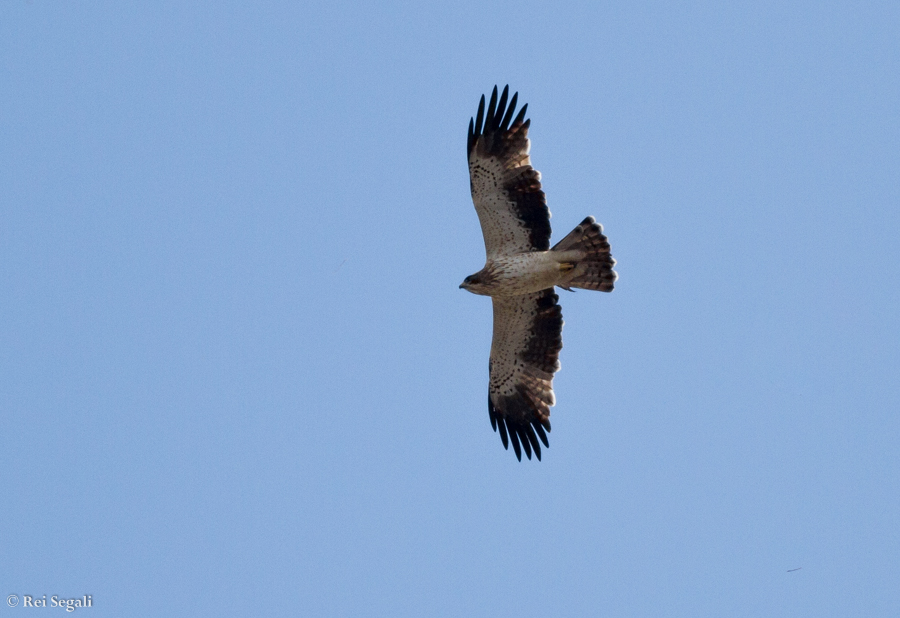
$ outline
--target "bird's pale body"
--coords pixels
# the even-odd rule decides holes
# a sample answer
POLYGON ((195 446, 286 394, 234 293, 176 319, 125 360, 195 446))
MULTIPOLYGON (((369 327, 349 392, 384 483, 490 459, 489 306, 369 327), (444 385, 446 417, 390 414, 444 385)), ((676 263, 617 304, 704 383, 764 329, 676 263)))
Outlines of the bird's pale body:
POLYGON ((532 293, 565 284, 574 266, 583 256, 582 251, 536 251, 489 258, 482 270, 466 279, 460 287, 476 294, 497 297, 509 297, 532 293))

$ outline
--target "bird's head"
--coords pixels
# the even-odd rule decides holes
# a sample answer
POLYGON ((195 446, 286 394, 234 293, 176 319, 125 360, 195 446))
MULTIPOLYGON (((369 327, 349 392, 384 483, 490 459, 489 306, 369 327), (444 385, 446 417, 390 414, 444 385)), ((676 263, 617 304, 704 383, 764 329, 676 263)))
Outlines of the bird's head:
POLYGON ((459 287, 475 294, 485 295, 489 295, 488 286, 488 278, 483 270, 480 272, 467 276, 459 287))

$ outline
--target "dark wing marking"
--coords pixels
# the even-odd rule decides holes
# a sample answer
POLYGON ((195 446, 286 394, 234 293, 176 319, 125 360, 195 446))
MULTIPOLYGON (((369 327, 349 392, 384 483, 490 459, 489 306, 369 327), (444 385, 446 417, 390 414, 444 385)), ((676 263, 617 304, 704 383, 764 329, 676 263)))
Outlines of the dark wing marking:
POLYGON ((490 363, 489 397, 488 406, 491 423, 495 431, 499 430, 504 447, 508 449, 510 440, 520 461, 523 449, 529 460, 533 451, 540 461, 541 455, 540 442, 549 447, 546 432, 550 431, 550 408, 555 402, 552 384, 553 375, 559 368, 558 356, 562 346, 562 315, 557 296, 552 289, 514 297, 493 297, 494 321, 490 363))
POLYGON ((507 106, 508 85, 499 98, 496 85, 485 113, 485 96, 481 98, 476 118, 470 120, 468 139, 468 157, 472 198, 481 224, 488 258, 509 254, 548 250, 550 246, 550 213, 540 181, 540 173, 532 168, 529 155, 530 141, 527 137, 530 120, 524 120, 527 103, 513 119, 518 93, 515 93, 507 106))

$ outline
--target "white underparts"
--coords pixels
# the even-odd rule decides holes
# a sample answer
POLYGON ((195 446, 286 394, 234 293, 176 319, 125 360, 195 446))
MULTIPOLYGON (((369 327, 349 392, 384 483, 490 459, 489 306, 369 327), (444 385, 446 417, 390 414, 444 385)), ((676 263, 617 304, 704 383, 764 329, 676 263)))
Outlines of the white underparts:
POLYGON ((498 297, 515 296, 535 292, 565 283, 572 269, 572 265, 584 257, 583 251, 548 251, 524 253, 498 257, 488 261, 481 272, 485 275, 485 284, 477 293, 498 297))

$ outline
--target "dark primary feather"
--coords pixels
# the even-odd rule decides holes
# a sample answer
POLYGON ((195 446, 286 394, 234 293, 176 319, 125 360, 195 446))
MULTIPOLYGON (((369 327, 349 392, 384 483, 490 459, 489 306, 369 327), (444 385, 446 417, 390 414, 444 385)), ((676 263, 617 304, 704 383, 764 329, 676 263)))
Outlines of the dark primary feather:
POLYGON ((507 130, 509 126, 514 111, 516 106, 518 93, 515 93, 512 98, 509 105, 507 112, 500 124, 500 128, 503 130, 507 130))
POLYGON ((468 140, 468 146, 467 153, 471 153, 473 147, 476 139, 482 132, 485 98, 482 94, 480 101, 476 117, 474 121, 474 127, 470 118, 470 126, 468 140))
MULTIPOLYGON (((492 93, 486 116, 485 131, 491 131, 495 130, 493 123, 497 106, 497 92, 498 94, 496 84, 492 93)), ((508 90, 508 85, 504 90, 504 100, 508 90)))
MULTIPOLYGON (((510 436, 514 449, 516 455, 518 460, 521 461, 521 449, 519 441, 518 432, 516 431, 511 431, 510 436)), ((531 458, 529 452, 529 459, 531 458)))

